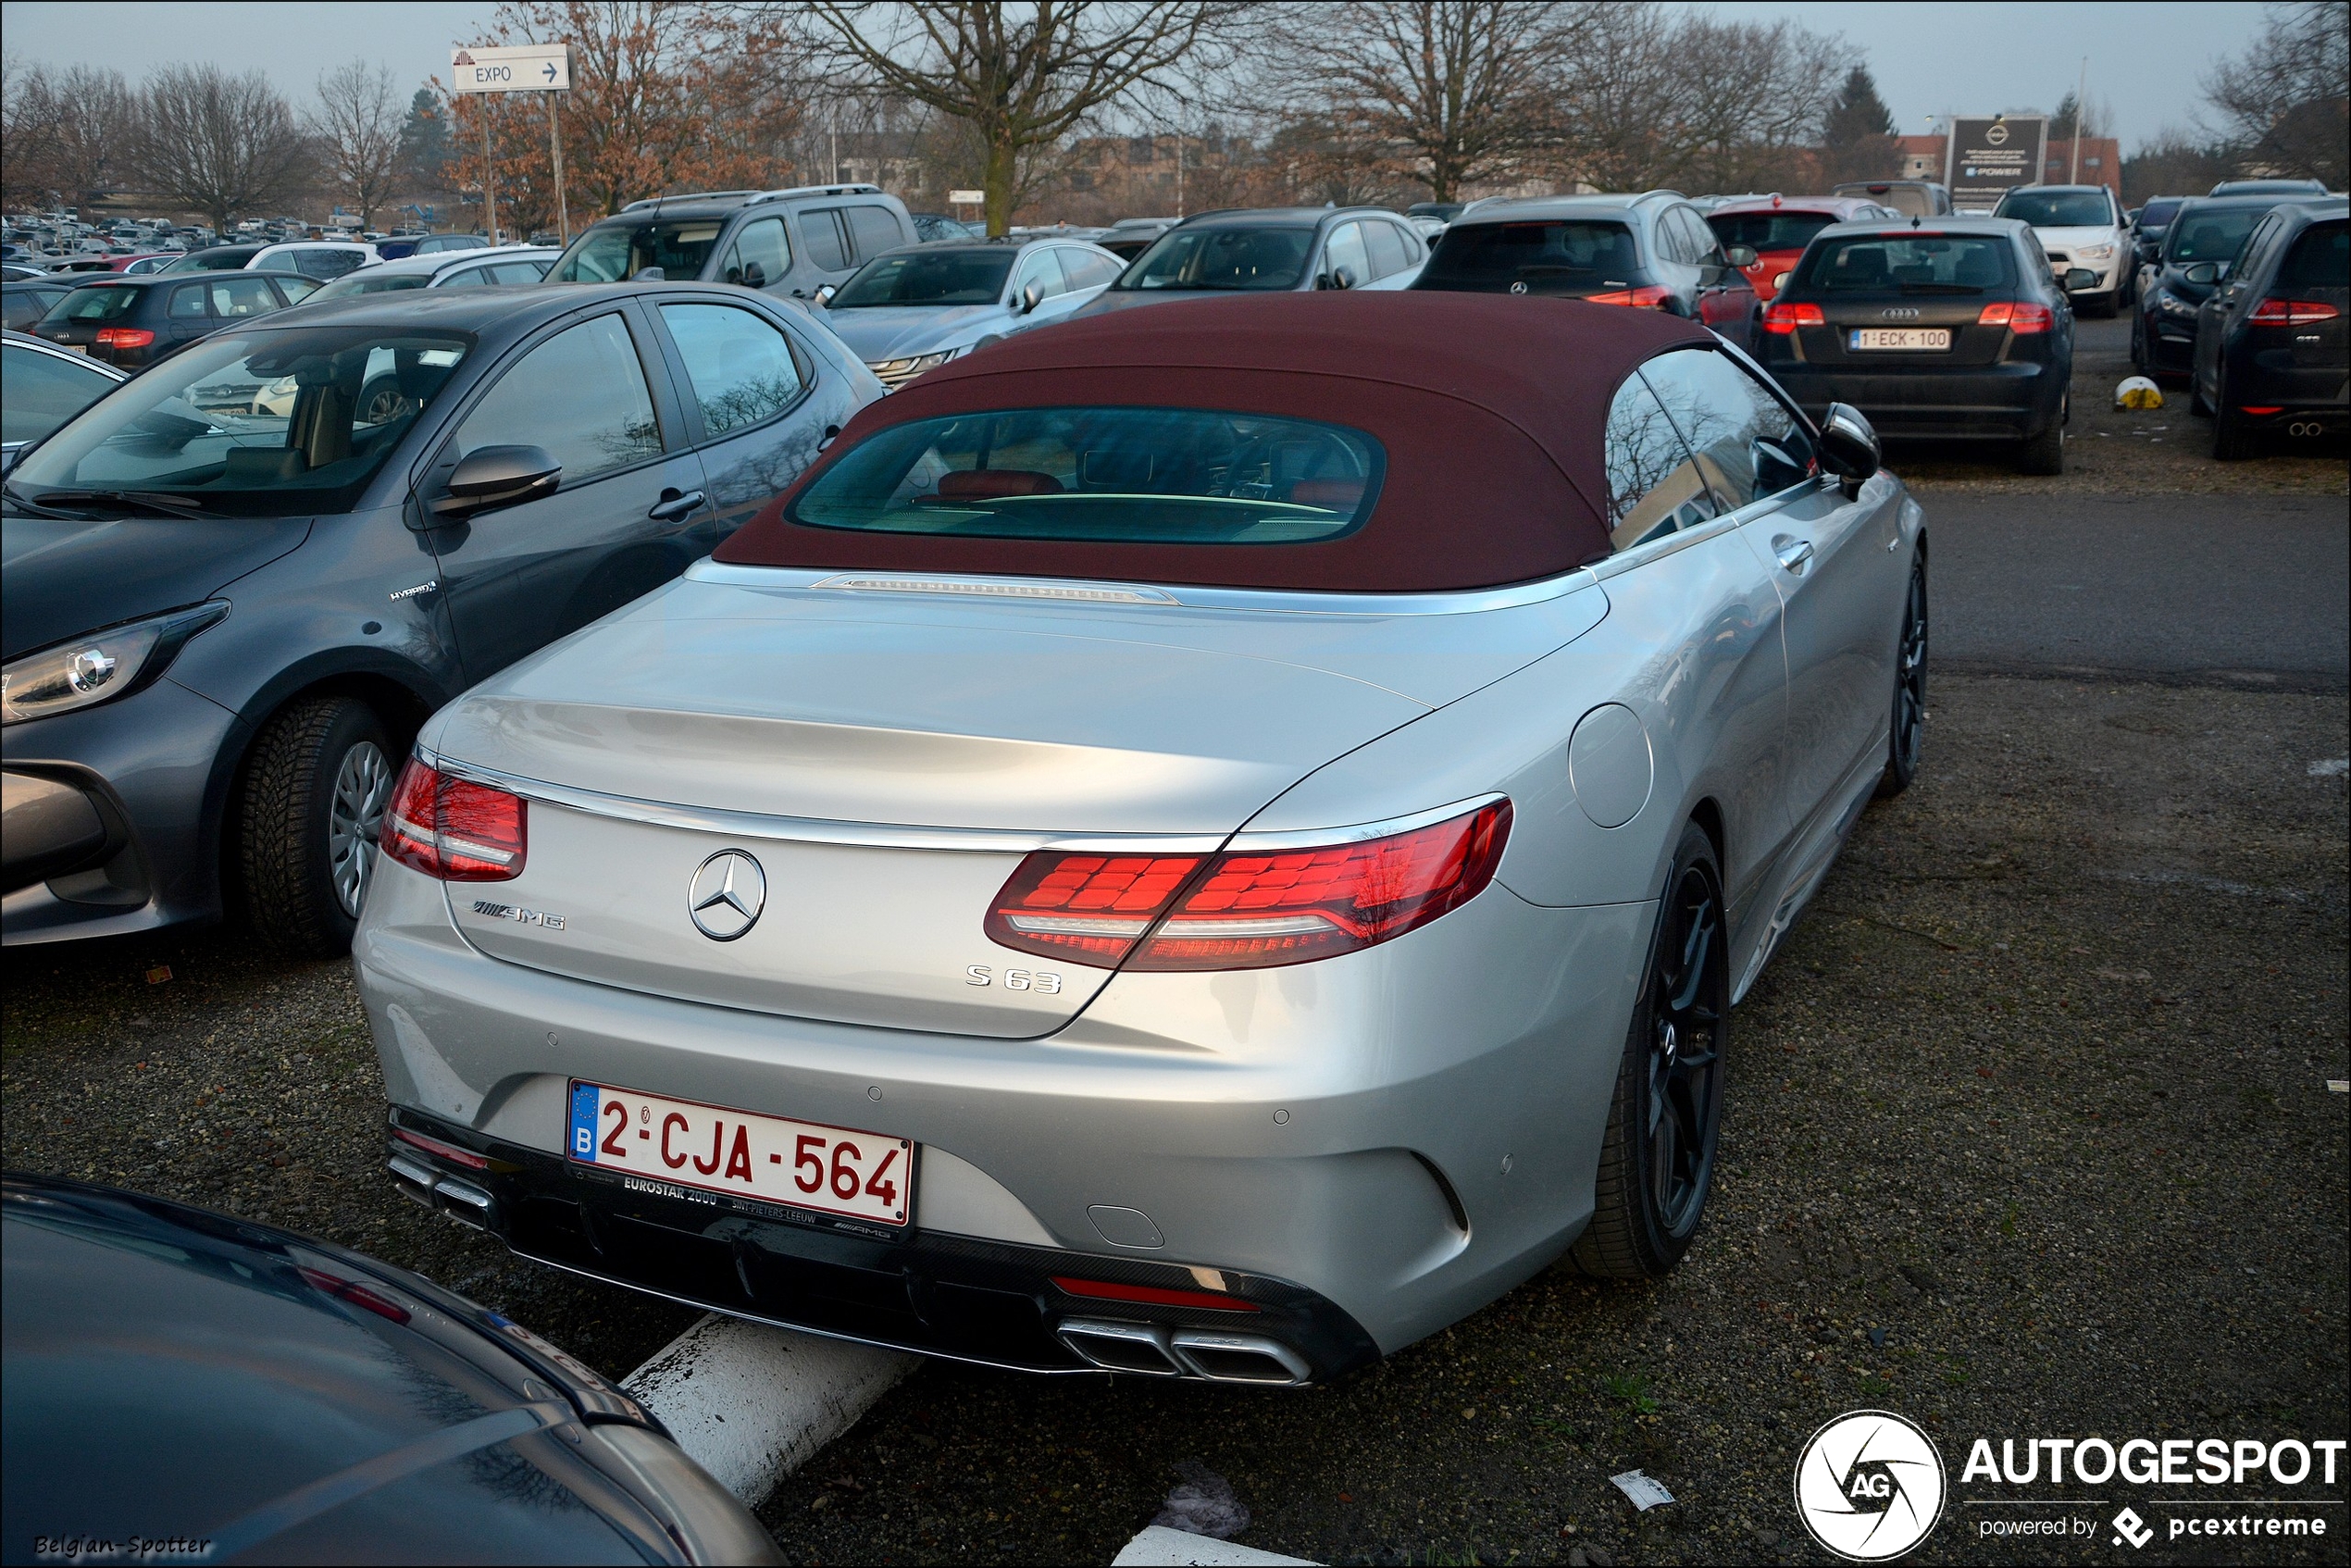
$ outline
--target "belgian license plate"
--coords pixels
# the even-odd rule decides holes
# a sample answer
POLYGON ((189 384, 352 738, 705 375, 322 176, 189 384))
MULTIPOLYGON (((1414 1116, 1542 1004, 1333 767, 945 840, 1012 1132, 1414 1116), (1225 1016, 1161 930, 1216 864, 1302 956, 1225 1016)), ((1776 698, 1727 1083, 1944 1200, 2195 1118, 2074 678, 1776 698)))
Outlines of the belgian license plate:
POLYGON ((914 1144, 908 1139, 663 1097, 631 1089, 573 1080, 566 1153, 569 1160, 623 1175, 858 1219, 893 1227, 905 1226, 912 1208, 914 1144))
POLYGON ((1849 331, 1848 347, 1854 351, 1947 351, 1950 345, 1949 329, 1856 329, 1849 331))

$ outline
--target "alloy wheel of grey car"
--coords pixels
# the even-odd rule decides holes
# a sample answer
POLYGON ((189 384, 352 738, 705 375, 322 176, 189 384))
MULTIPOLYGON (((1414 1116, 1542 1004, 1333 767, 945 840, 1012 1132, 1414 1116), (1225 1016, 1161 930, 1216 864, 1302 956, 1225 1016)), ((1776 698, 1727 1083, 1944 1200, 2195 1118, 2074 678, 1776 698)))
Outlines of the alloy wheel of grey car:
POLYGON ((1878 798, 1890 798, 1907 789, 1918 772, 1922 749, 1928 634, 1926 565, 1922 559, 1913 562, 1899 642, 1887 763, 1877 790, 1878 798))
POLYGON ((1642 992, 1636 1005, 1614 1094, 1596 1184, 1594 1218, 1571 1252, 1575 1264, 1588 1275, 1623 1278, 1659 1277, 1685 1254, 1696 1231, 1710 1181, 1720 1130, 1728 1008, 1727 945, 1717 854, 1703 829, 1693 823, 1685 829, 1660 907, 1642 992))
POLYGON ((238 826, 242 880, 246 913, 258 936, 279 951, 304 956, 331 957, 347 951, 373 865, 372 836, 379 828, 391 787, 392 741, 373 708, 354 698, 326 695, 293 702, 266 724, 247 760, 238 826))
POLYGON ((392 790, 393 773, 382 750, 372 741, 362 740, 346 752, 339 767, 329 809, 328 851, 338 902, 347 915, 357 917, 373 864, 382 816, 392 790))

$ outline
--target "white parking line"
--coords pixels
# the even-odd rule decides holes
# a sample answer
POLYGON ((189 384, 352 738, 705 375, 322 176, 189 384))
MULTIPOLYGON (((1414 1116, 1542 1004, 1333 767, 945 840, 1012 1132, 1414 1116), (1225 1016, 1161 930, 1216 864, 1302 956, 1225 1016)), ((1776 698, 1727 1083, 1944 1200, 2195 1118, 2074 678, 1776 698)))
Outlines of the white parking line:
POLYGON ((1295 1559, 1214 1538, 1154 1525, 1146 1528, 1127 1543, 1113 1561, 1113 1568, 1250 1568, 1298 1565, 1313 1568, 1312 1560, 1295 1559))
POLYGON ((628 1376, 623 1387, 663 1420, 682 1449, 748 1507, 758 1507, 782 1480, 852 1425, 888 1390, 916 1366, 923 1358, 711 1314, 703 1319, 628 1376))

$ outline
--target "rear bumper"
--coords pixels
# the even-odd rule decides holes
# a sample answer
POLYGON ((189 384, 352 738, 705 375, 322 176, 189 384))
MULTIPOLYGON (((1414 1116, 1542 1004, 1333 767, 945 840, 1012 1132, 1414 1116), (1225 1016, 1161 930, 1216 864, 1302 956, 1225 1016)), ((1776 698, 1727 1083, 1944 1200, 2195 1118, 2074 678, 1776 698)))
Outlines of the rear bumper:
POLYGON ((2338 420, 2351 404, 2351 364, 2295 364, 2294 351, 2288 348, 2241 349, 2231 356, 2226 386, 2228 400, 2235 409, 2270 406, 2283 410, 2271 419, 2297 416, 2338 420))
POLYGON ((1843 402, 1860 410, 1882 435, 1908 439, 2030 439, 2057 420, 2062 405, 2063 377, 2058 367, 2025 361, 1978 367, 1915 366, 1897 370, 1783 362, 1765 366, 1784 388, 1817 420, 1832 403, 1843 402))
POLYGON ((1266 1309, 1237 1331, 1280 1333, 1318 1380, 1446 1326, 1556 1258, 1589 1219, 1600 1140, 1654 904, 1542 909, 1497 884, 1454 914, 1380 948, 1295 968, 1226 974, 1118 976, 1078 1017, 1043 1039, 1002 1039, 826 1023, 618 990, 486 957, 458 932, 441 885, 391 861, 380 864, 353 952, 393 1107, 506 1162, 490 1225, 519 1252, 629 1286, 818 1331, 1043 1371, 1084 1368, 1051 1334, 1069 1316, 1181 1328, 1174 1317, 1113 1301, 1076 1302, 1038 1281, 1133 1263, 1146 1284, 1225 1276, 1266 1309), (912 1229, 896 1235, 731 1197, 718 1203, 635 1177, 617 1185, 562 1158, 573 1078, 913 1139, 919 1149, 912 1229), (976 1339, 964 1315, 998 1325, 976 1339))
POLYGON ((897 1349, 1041 1374, 1102 1371, 1102 1358, 1126 1371, 1266 1383, 1326 1381, 1378 1358, 1378 1347, 1356 1322, 1329 1300, 1284 1280, 1218 1269, 1213 1293, 1194 1269, 1139 1258, 1095 1255, 919 1229, 889 1238, 795 1223, 765 1205, 676 1195, 404 1109, 393 1111, 393 1124, 479 1153, 491 1161, 486 1171, 438 1157, 395 1137, 389 1144, 391 1175, 405 1195, 491 1232, 522 1257, 724 1313, 897 1349), (1078 1294, 1055 1283, 1057 1276, 1109 1288, 1231 1298, 1230 1310, 1078 1294), (1207 1336, 1242 1352, 1233 1361, 1186 1356, 1193 1337, 1207 1336), (1136 1335, 1104 1331, 1104 1325, 1143 1331, 1136 1335))

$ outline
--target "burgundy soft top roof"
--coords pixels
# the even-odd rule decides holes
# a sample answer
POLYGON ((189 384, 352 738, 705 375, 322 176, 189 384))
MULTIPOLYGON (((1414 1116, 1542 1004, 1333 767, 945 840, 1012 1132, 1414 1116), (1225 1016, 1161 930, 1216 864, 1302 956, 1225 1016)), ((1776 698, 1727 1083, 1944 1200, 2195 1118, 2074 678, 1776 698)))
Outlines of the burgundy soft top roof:
POLYGON ((1565 571, 1609 552, 1601 437, 1612 392, 1635 366, 1668 348, 1712 342, 1700 326, 1663 313, 1546 298, 1437 292, 1332 292, 1175 302, 1038 329, 936 370, 856 416, 821 464, 716 551, 717 561, 744 565, 1097 578, 1250 587, 1420 591, 1523 582, 1565 571), (1385 447, 1387 467, 1373 516, 1356 531, 1328 541, 1276 545, 1081 542, 854 531, 807 527, 786 516, 792 495, 876 430, 911 421, 997 409, 1105 405, 1191 407, 1321 420, 1366 431, 1385 447))

